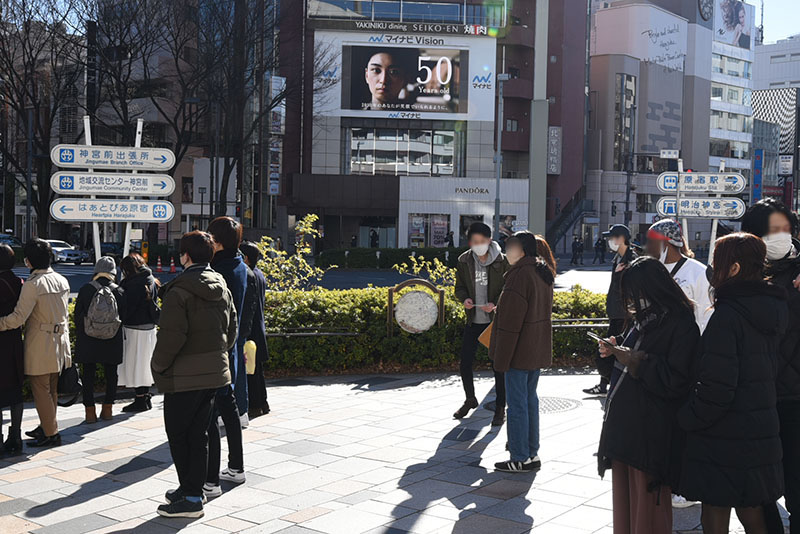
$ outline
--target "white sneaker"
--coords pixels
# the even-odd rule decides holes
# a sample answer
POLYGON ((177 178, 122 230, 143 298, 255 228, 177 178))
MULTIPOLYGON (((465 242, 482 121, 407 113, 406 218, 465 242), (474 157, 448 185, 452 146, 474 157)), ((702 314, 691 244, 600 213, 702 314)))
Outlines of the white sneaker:
POLYGON ((222 495, 221 487, 219 484, 215 485, 206 482, 203 487, 204 497, 208 499, 218 497, 222 495))
POLYGON ((238 471, 228 468, 227 468, 220 472, 220 480, 223 480, 235 483, 236 484, 243 484, 246 479, 244 471, 238 471))
POLYGON ((242 429, 245 429, 249 427, 249 417, 247 413, 245 413, 240 415, 240 420, 242 429))
POLYGON ((672 493, 672 507, 674 508, 681 509, 690 507, 696 504, 696 503, 692 501, 688 501, 683 497, 672 493))

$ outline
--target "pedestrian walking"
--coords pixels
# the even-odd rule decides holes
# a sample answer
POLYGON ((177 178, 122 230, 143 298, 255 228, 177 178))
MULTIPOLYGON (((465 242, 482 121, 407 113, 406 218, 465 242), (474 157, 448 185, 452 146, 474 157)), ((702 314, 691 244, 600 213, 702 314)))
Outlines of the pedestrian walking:
MULTIPOLYGON (((243 454, 242 427, 246 422, 247 414, 247 381, 244 354, 238 350, 245 341, 237 334, 237 342, 229 352, 232 385, 225 385, 216 392, 213 417, 208 430, 209 442, 208 467, 204 492, 210 498, 221 494, 220 479, 239 484, 245 483, 243 454), (220 434, 216 416, 220 416, 225 429, 228 446, 228 467, 220 472, 221 453, 220 434), (241 412, 239 406, 244 406, 241 412)), ((239 322, 244 313, 247 288, 248 268, 245 264, 239 251, 242 238, 242 226, 231 217, 218 217, 209 224, 209 232, 214 240, 215 252, 210 266, 223 277, 232 296, 237 316, 237 333, 241 326, 239 322)))
POLYGON ((161 310, 158 303, 159 282, 155 278, 141 255, 137 253, 131 253, 122 260, 120 266, 123 276, 121 286, 125 293, 125 307, 123 315, 123 363, 118 367, 119 385, 124 387, 133 388, 135 392, 134 402, 124 407, 122 411, 128 413, 137 413, 146 411, 152 408, 150 387, 154 382, 151 370, 151 359, 157 340, 157 326, 159 322, 161 310))
POLYGON ((782 452, 776 403, 776 385, 780 340, 788 321, 785 290, 763 281, 767 249, 761 239, 747 233, 734 233, 717 240, 713 261, 714 311, 703 334, 701 354, 693 378, 689 401, 678 413, 678 421, 687 434, 684 468, 677 493, 691 500, 702 502, 702 527, 705 534, 728 533, 731 508, 735 508, 738 517, 748 533, 767 533, 764 506, 777 500, 783 493, 782 452))
MULTIPOLYGON (((777 397, 777 409, 780 426, 780 437, 782 442, 786 508, 790 515, 790 534, 800 534, 800 296, 798 275, 800 275, 800 242, 793 238, 798 233, 798 221, 796 215, 782 203, 773 199, 763 199, 749 208, 742 220, 742 230, 762 238, 765 244, 767 259, 765 273, 768 280, 787 291, 789 318, 788 327, 782 339, 779 353, 776 389, 777 397)), ((783 532, 783 524, 776 503, 768 503, 765 507, 770 532, 783 532)))
POLYGON ((257 300, 248 339, 256 344, 256 370, 254 374, 248 375, 249 419, 270 413, 263 367, 269 357, 268 346, 266 338, 266 333, 264 312, 267 283, 264 275, 258 267, 258 263, 262 258, 261 250, 255 243, 247 241, 242 243, 240 247, 245 262, 251 269, 254 275, 257 300))
MULTIPOLYGON (((15 455, 22 452, 21 426, 23 411, 24 355, 22 335, 22 330, 19 328, 0 332, 0 441, 2 441, 2 409, 8 408, 10 412, 10 425, 7 439, 3 445, 3 453, 10 455, 15 455)), ((5 316, 13 312, 21 294, 23 284, 22 280, 13 273, 12 269, 15 264, 15 254, 12 248, 5 244, 0 244, 0 316, 5 316)))
MULTIPOLYGON (((627 315, 627 311, 621 296, 620 284, 623 271, 638 256, 631 245, 631 235, 627 225, 617 224, 612 226, 608 232, 603 233, 603 237, 607 239, 609 248, 615 253, 612 263, 612 271, 611 280, 606 300, 606 310, 609 320, 609 326, 606 337, 616 337, 623 333, 627 315)), ((606 396, 614 364, 614 357, 605 358, 597 357, 596 364, 600 377, 599 384, 583 390, 587 395, 606 396)))
POLYGON ((631 326, 624 336, 607 338, 609 344, 599 343, 602 357, 616 356, 616 363, 598 450, 598 465, 601 478, 609 468, 612 472, 614 534, 672 534, 672 509, 669 490, 679 479, 679 459, 682 452, 682 432, 676 422, 675 415, 688 396, 691 370, 700 341, 700 333, 694 317, 694 306, 663 265, 653 258, 643 257, 634 261, 623 273, 621 280, 621 293, 627 309, 631 326))
POLYGON ((523 231, 516 233, 506 241, 506 252, 508 261, 511 266, 506 276, 505 284, 497 306, 496 318, 491 335, 490 354, 497 371, 505 373, 508 413, 507 431, 510 460, 494 464, 497 471, 514 472, 532 471, 541 468, 541 461, 538 455, 539 447, 539 403, 537 387, 541 369, 550 366, 552 362, 552 315, 554 270, 539 256, 536 235, 523 231))
POLYGON ((447 247, 451 248, 455 248, 454 241, 454 233, 452 230, 448 232, 447 237, 446 243, 447 247))
POLYGON ((583 241, 579 236, 578 241, 578 261, 580 265, 584 264, 583 256, 585 248, 584 247, 584 243, 583 241))
POLYGON ((605 263, 605 258, 606 242, 604 238, 600 235, 594 244, 595 255, 592 262, 593 265, 599 261, 600 265, 605 263))
POLYGON ((194 231, 183 235, 180 241, 180 262, 185 270, 161 289, 162 309, 156 345, 151 364, 156 385, 164 395, 164 419, 170 450, 179 480, 179 487, 166 493, 167 504, 158 507, 158 513, 164 517, 203 517, 203 490, 208 462, 208 429, 211 422, 214 400, 219 389, 231 384, 228 354, 235 344, 237 328, 237 318, 232 296, 226 285, 224 278, 208 266, 214 252, 213 238, 205 232, 194 231))
POLYGON ((22 288, 18 302, 11 313, 0 319, 0 331, 16 330, 25 325, 24 348, 24 369, 29 381, 40 423, 39 427, 25 434, 34 439, 30 447, 52 447, 61 445, 61 437, 58 431, 57 416, 57 389, 59 372, 72 365, 69 337, 68 310, 69 286, 67 280, 51 268, 52 252, 50 243, 34 237, 24 245, 25 264, 32 272, 22 288))
MULTIPOLYGON (((467 237, 470 248, 459 256, 456 273, 455 296, 463 305, 466 311, 467 323, 464 329, 460 359, 460 373, 466 398, 463 404, 454 414, 454 419, 462 419, 479 404, 475 392, 473 378, 473 364, 478 346, 478 339, 492 321, 496 304, 502 291, 505 274, 509 266, 497 242, 493 241, 490 227, 482 222, 473 222, 468 229, 467 237)), ((501 372, 494 370, 496 399, 495 413, 492 423, 493 427, 502 425, 505 419, 506 398, 504 377, 501 372)))
POLYGON ((580 252, 580 248, 579 239, 577 235, 573 236, 573 241, 571 247, 572 256, 571 258, 570 265, 578 265, 578 257, 580 252))
POLYGON ((96 263, 92 280, 81 288, 75 301, 74 316, 76 337, 74 361, 82 365, 83 402, 85 409, 85 423, 97 423, 97 416, 95 402, 95 381, 98 364, 103 366, 105 385, 105 393, 100 416, 101 420, 111 420, 113 404, 115 400, 118 381, 117 368, 123 357, 123 335, 121 314, 124 309, 124 291, 114 281, 117 271, 114 259, 109 256, 103 256, 96 263))

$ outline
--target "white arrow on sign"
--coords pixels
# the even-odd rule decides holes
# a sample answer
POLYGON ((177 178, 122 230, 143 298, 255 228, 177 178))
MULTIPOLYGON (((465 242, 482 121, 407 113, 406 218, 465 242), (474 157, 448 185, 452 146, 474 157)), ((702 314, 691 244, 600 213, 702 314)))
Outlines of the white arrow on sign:
POLYGON ((169 196, 175 191, 175 182, 169 175, 153 174, 131 174, 74 172, 62 171, 52 175, 50 183, 53 191, 60 194, 69 195, 115 195, 138 196, 169 196))
POLYGON ((662 197, 657 203, 657 212, 663 217, 677 217, 696 218, 719 219, 740 219, 744 214, 747 206, 741 199, 733 197, 725 198, 683 198, 679 200, 669 197, 662 197))
POLYGON ((740 174, 736 173, 687 173, 665 172, 658 176, 656 184, 659 191, 667 193, 675 193, 680 186, 680 192, 697 193, 710 193, 733 194, 741 193, 747 185, 746 179, 740 174))
POLYGON ((103 168, 129 170, 170 170, 175 164, 175 155, 171 150, 160 148, 146 148, 103 146, 94 146, 62 144, 55 146, 51 151, 50 155, 52 163, 60 167, 69 168, 103 168))
POLYGON ((157 222, 162 223, 170 221, 174 217, 175 211, 174 206, 167 200, 89 199, 58 198, 50 205, 50 213, 54 220, 76 222, 157 222))

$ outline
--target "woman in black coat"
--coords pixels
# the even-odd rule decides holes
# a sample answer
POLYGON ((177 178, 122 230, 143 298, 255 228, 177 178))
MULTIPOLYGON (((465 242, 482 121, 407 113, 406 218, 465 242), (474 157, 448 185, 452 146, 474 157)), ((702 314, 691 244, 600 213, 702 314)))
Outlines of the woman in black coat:
MULTIPOLYGON (((5 454, 18 454, 22 451, 21 424, 23 412, 23 406, 24 352, 21 329, 0 332, 0 409, 9 407, 11 415, 11 425, 9 431, 9 436, 3 447, 5 454)), ((0 316, 4 316, 13 312, 19 298, 23 282, 11 270, 15 263, 15 255, 13 249, 3 243, 0 247, 0 316)), ((2 425, 2 414, 0 410, 0 428, 2 425)), ((0 431, 0 442, 3 435, 0 431)))
POLYGON ((689 400, 679 413, 678 420, 687 433, 684 467, 678 492, 688 499, 703 502, 702 525, 705 534, 728 533, 731 507, 735 509, 747 533, 767 533, 764 506, 777 500, 783 493, 782 451, 776 405, 776 380, 780 340, 788 321, 785 290, 767 283, 763 278, 766 249, 764 242, 751 234, 733 233, 717 241, 713 260, 714 272, 711 284, 714 289, 715 310, 704 332, 701 351, 689 400))
MULTIPOLYGON (((601 435, 598 456, 600 476, 610 467, 613 472, 613 509, 615 534, 645 533, 654 534, 672 534, 672 510, 670 488, 678 478, 682 433, 677 424, 676 413, 688 397, 692 361, 700 341, 700 333, 695 321, 693 304, 658 260, 642 256, 622 272, 621 293, 632 323, 620 348, 601 344, 601 355, 605 357, 616 356, 615 380, 607 400, 606 415, 601 435)), ((613 346, 619 341, 615 338, 608 338, 613 346)))
POLYGON ((93 423, 97 421, 94 394, 95 377, 97 364, 103 365, 106 384, 105 396, 100 418, 104 420, 110 420, 112 416, 112 408, 116 395, 118 375, 117 366, 122 362, 123 342, 123 331, 121 325, 113 339, 100 339, 87 335, 85 328, 85 322, 91 304, 98 289, 95 284, 112 287, 112 292, 116 300, 121 319, 123 319, 124 305, 123 290, 115 284, 116 266, 113 258, 104 255, 95 264, 93 280, 81 288, 75 302, 74 317, 76 332, 75 354, 72 361, 82 364, 83 403, 86 410, 86 423, 93 423))

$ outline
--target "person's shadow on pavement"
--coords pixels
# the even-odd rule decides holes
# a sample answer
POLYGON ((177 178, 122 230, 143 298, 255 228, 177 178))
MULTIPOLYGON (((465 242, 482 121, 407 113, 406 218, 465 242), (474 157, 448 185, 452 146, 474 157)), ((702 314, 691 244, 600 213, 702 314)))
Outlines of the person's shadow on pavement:
POLYGON ((481 456, 492 441, 499 436, 505 437, 505 429, 492 429, 479 438, 491 416, 476 425, 474 415, 452 428, 442 439, 434 454, 423 463, 408 466, 398 483, 398 488, 409 494, 408 498, 395 505, 392 515, 395 519, 383 528, 383 534, 391 534, 414 531, 419 522, 453 520, 454 508, 458 511, 452 533, 465 533, 501 531, 506 524, 512 531, 515 526, 521 528, 520 532, 531 528, 535 520, 526 513, 530 503, 528 495, 537 473, 503 473, 494 470, 489 459, 482 460, 481 456), (441 504, 445 505, 437 510, 431 510, 441 504))

